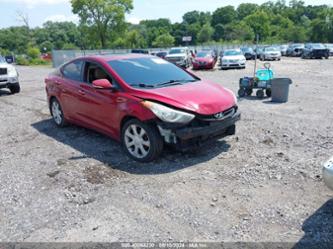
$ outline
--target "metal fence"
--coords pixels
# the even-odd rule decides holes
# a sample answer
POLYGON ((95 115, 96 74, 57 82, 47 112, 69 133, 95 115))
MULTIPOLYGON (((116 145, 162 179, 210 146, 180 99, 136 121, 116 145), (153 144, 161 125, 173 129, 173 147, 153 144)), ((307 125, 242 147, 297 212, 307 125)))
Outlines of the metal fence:
MULTIPOLYGON (((53 50, 52 53, 52 59, 53 67, 58 67, 63 64, 75 58, 88 55, 95 55, 118 54, 123 54, 130 53, 132 49, 112 49, 108 50, 53 50)), ((216 49, 217 51, 221 51, 226 49, 237 48, 244 46, 252 46, 254 45, 242 44, 240 45, 218 45, 196 46, 189 46, 190 49, 194 51, 199 51, 203 49, 216 49)), ((146 50, 150 52, 167 51, 171 48, 151 48, 146 50)))

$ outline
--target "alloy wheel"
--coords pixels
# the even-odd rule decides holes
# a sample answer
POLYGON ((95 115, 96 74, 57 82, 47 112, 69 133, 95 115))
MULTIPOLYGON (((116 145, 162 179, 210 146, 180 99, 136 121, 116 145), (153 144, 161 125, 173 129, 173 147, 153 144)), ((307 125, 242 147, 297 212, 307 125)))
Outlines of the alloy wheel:
POLYGON ((132 124, 127 128, 124 135, 125 140, 125 144, 128 151, 132 156, 139 159, 144 158, 148 155, 151 148, 151 144, 147 133, 142 127, 136 124, 132 124))

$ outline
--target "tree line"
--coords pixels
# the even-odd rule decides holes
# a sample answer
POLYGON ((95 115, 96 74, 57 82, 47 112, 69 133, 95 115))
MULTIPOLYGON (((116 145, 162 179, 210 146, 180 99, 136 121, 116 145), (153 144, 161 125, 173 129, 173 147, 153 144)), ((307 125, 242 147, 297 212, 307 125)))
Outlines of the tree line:
POLYGON ((182 22, 173 23, 168 19, 162 18, 155 20, 143 20, 138 24, 130 24, 125 21, 125 14, 130 12, 133 8, 133 0, 71 0, 72 11, 79 16, 80 20, 78 24, 70 22, 45 22, 42 27, 32 28, 27 24, 22 26, 0 29, 0 53, 13 52, 17 54, 26 54, 34 48, 34 54, 38 53, 37 49, 41 52, 50 52, 51 50, 70 49, 134 48, 165 47, 184 45, 182 38, 186 36, 191 36, 192 40, 188 45, 224 43, 253 43, 258 33, 261 42, 268 43, 303 42, 313 41, 314 42, 333 43, 333 8, 327 5, 314 6, 306 5, 303 1, 291 0, 288 5, 285 0, 269 1, 261 5, 250 3, 242 3, 236 8, 232 6, 221 7, 212 12, 191 11, 183 15, 182 22))

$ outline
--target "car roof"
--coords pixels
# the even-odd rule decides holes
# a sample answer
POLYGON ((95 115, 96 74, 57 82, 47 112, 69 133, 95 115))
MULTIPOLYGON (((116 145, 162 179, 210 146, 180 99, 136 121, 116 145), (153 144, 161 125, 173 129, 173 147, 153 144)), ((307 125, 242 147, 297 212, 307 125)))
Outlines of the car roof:
POLYGON ((111 54, 109 55, 92 55, 80 57, 77 59, 83 59, 87 60, 91 59, 94 60, 107 62, 117 60, 124 60, 129 59, 140 58, 155 57, 147 54, 111 54))

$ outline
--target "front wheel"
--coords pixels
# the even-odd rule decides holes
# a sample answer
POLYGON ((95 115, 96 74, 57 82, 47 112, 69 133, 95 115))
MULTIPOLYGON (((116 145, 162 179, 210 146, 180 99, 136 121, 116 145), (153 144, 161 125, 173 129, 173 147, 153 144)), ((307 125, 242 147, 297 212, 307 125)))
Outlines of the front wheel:
POLYGON ((19 83, 15 83, 17 84, 13 84, 9 86, 9 89, 12 94, 15 94, 20 92, 20 87, 19 83))
POLYGON ((132 119, 125 123, 122 129, 122 144, 125 151, 128 156, 133 159, 140 162, 150 162, 158 158, 162 151, 164 146, 163 140, 156 127, 152 125, 144 123, 136 119, 132 119))
POLYGON ((238 91, 238 95, 240 98, 245 97, 246 92, 245 91, 243 88, 240 88, 238 91))

